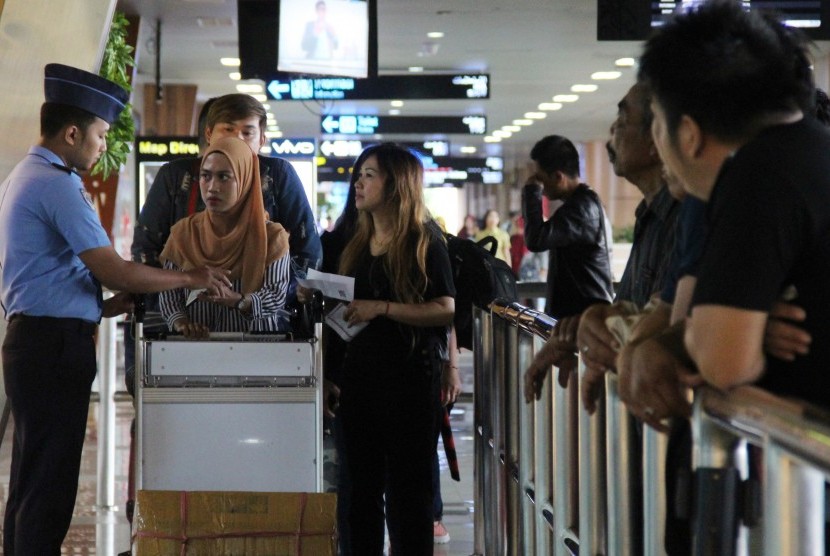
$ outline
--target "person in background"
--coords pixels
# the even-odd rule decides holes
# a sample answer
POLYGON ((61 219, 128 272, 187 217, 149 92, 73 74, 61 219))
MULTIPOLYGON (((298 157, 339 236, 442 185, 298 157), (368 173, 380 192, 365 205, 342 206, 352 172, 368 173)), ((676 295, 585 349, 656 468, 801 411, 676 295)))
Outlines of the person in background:
POLYGON ((529 251, 525 245, 524 234, 524 220, 520 212, 511 215, 509 231, 511 260, 510 263, 515 275, 521 279, 520 275, 522 263, 525 256, 529 251))
POLYGON ((353 554, 379 556, 383 553, 384 498, 392 551, 396 556, 433 554, 433 513, 432 474, 441 372, 447 358, 449 329, 454 311, 454 289, 449 258, 443 237, 428 227, 429 218, 423 201, 423 168, 415 155, 394 143, 368 147, 364 163, 356 168, 356 207, 360 211, 355 232, 341 256, 339 273, 355 277, 355 298, 343 312, 348 325, 368 323, 346 346, 339 409, 343 422, 349 477, 353 486, 349 514, 353 554))
POLYGON ((525 224, 525 241, 529 250, 536 252, 550 251, 546 313, 557 319, 577 315, 594 303, 610 303, 613 293, 603 210, 598 195, 587 185, 579 181, 579 155, 573 143, 565 137, 550 135, 537 142, 531 151, 531 174, 523 190, 523 213, 525 224), (551 200, 560 200, 564 202, 547 221, 543 217, 542 194, 551 200))
POLYGON ((225 271, 202 266, 185 272, 171 272, 125 261, 115 251, 78 173, 89 171, 106 150, 106 138, 110 125, 122 111, 130 95, 123 88, 95 74, 59 63, 45 66, 45 102, 41 107, 41 138, 0 186, 0 301, 9 322, 2 350, 4 382, 14 424, 12 459, 3 528, 3 551, 7 556, 58 555, 71 521, 76 494, 92 384, 96 374, 95 330, 102 316, 111 317, 131 310, 130 292, 151 292, 180 287, 205 288, 213 295, 229 284, 225 271), (104 302, 101 286, 122 292, 104 302))
POLYGON ((479 230, 479 227, 477 219, 474 215, 469 214, 465 217, 463 226, 458 232, 457 236, 462 239, 467 239, 474 240, 475 237, 479 230))
POLYGON ((262 202, 258 158, 245 142, 234 137, 225 137, 212 142, 205 151, 200 172, 200 190, 207 209, 175 223, 160 258, 166 269, 185 270, 207 264, 230 270, 231 287, 222 289, 217 295, 200 294, 197 300, 187 305, 189 291, 181 289, 166 291, 161 294, 162 313, 170 329, 190 338, 205 338, 212 331, 226 332, 275 331, 279 329, 279 313, 285 303, 289 277, 288 234, 280 224, 267 221, 262 202))
POLYGON ((510 265, 511 264, 510 245, 510 238, 507 232, 499 227, 500 218, 498 212, 493 209, 489 209, 485 214, 483 219, 484 223, 484 227, 477 232, 474 237, 475 241, 479 241, 487 237, 492 237, 496 239, 497 243, 497 249, 495 256, 510 265))

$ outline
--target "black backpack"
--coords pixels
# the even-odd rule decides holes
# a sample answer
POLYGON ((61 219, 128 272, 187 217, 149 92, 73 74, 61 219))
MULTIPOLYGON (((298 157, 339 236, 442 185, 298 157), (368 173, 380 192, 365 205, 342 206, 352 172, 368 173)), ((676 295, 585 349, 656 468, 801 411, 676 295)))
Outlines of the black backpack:
POLYGON ((494 237, 486 237, 477 242, 459 238, 451 234, 445 234, 452 268, 454 283, 456 289, 454 322, 458 347, 472 349, 473 329, 473 305, 483 309, 488 309, 490 303, 499 298, 515 302, 518 298, 515 275, 509 265, 495 256, 498 244, 494 237))

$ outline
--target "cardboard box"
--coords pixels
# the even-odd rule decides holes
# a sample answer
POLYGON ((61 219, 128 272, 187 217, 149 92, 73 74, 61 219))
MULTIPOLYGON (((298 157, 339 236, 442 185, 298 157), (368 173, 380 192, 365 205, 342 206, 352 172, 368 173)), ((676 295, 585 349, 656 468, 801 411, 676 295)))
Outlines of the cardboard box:
POLYGON ((336 494, 309 493, 201 492, 156 491, 138 491, 133 528, 133 540, 134 554, 142 556, 238 556, 336 556, 336 494))

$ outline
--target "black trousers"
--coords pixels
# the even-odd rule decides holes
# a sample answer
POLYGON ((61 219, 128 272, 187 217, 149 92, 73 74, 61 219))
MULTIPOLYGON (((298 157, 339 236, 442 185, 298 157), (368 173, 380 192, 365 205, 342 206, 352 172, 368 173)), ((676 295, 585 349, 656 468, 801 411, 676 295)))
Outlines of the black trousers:
MULTIPOLYGON (((349 515, 352 554, 364 556, 381 556, 383 552, 384 507, 394 556, 431 556, 433 552, 433 512, 432 469, 436 440, 435 434, 440 368, 437 364, 417 368, 385 369, 389 373, 377 382, 354 377, 360 372, 347 373, 342 385, 340 407, 351 488, 349 515)), ((377 377, 377 368, 370 373, 377 377)))
POLYGON ((70 525, 77 491, 78 479, 88 411, 91 385, 96 372, 94 325, 71 319, 58 319, 14 316, 10 321, 2 349, 4 380, 14 422, 14 436, 9 491, 4 520, 4 555, 48 556, 60 554, 61 545, 70 525))

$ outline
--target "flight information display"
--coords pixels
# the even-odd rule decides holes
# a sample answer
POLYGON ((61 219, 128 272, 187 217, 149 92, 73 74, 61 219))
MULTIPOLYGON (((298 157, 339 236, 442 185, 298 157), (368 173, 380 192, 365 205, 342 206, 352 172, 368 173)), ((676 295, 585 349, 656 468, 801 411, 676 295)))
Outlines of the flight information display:
MULTIPOLYGON (((822 11, 821 0, 741 0, 746 9, 772 11, 776 12, 782 16, 782 21, 791 27, 812 28, 820 28, 822 11)), ((678 8, 682 10, 703 3, 703 0, 653 1, 651 13, 651 27, 658 27, 664 24, 678 8)))
POLYGON ((286 75, 268 81, 266 86, 267 96, 273 100, 386 100, 399 99, 404 100, 427 99, 489 99, 489 74, 449 74, 447 75, 408 75, 380 76, 376 78, 362 79, 343 77, 293 77, 286 75))

